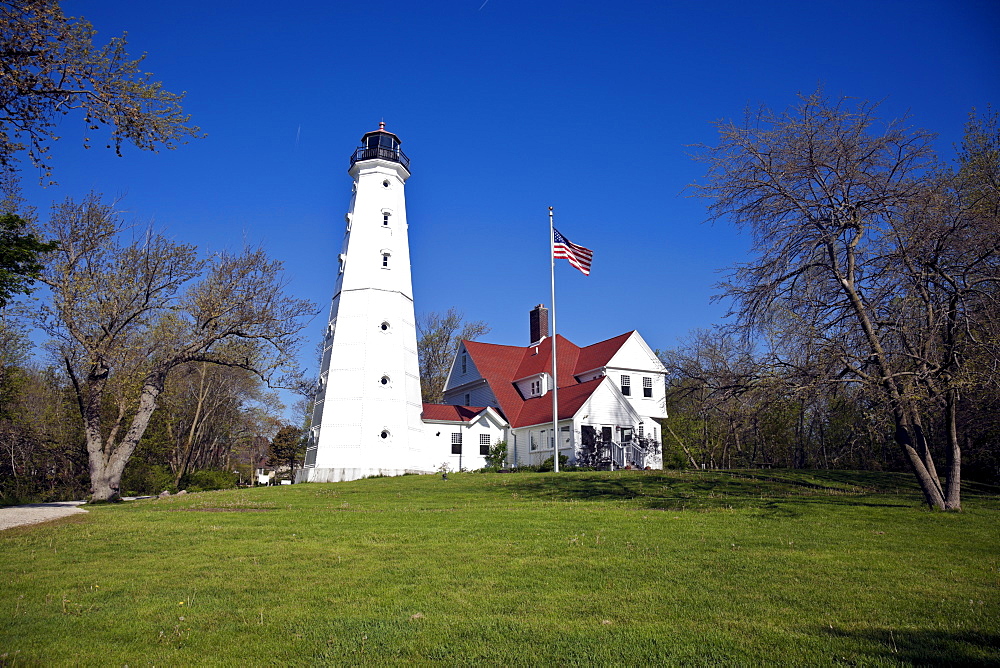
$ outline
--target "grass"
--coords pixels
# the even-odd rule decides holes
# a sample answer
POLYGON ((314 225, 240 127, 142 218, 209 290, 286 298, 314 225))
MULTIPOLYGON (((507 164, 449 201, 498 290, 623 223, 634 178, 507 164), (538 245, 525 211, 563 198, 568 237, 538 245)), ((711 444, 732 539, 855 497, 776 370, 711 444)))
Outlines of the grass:
POLYGON ((0 533, 0 665, 397 665, 401 664, 812 665, 999 664, 1000 660, 1000 490, 983 486, 966 488, 964 513, 927 512, 909 476, 865 473, 759 471, 695 473, 651 472, 531 474, 450 474, 448 478, 417 476, 197 494, 92 508, 90 514, 0 533))

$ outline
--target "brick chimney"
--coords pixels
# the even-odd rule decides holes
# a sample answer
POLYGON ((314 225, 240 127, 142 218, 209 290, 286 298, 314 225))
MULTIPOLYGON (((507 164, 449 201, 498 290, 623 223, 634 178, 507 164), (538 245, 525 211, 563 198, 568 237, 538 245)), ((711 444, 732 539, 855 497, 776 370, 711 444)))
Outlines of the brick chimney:
POLYGON ((529 317, 530 343, 534 344, 538 342, 543 338, 549 336, 549 311, 543 304, 539 304, 530 311, 529 317))

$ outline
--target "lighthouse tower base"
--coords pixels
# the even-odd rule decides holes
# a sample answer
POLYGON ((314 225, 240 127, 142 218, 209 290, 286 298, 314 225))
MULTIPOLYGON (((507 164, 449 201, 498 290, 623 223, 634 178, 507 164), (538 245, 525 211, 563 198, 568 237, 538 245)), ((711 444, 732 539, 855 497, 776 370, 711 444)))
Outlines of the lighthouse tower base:
POLYGON ((306 468, 296 472, 295 483, 308 482, 343 482, 372 477, 391 476, 396 476, 408 474, 429 474, 435 472, 430 470, 387 468, 306 468))

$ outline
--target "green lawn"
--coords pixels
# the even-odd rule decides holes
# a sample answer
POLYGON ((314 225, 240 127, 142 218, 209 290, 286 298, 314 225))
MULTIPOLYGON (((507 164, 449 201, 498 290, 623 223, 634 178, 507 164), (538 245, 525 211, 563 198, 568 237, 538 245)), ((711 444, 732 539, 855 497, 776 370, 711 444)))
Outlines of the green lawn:
POLYGON ((394 478, 208 493, 98 507, 58 522, 0 532, 0 665, 87 665, 116 666, 395 664, 805 665, 1000 664, 1000 489, 969 486, 960 515, 925 511, 919 492, 906 475, 832 472, 759 471, 698 473, 642 472, 534 474, 458 474, 394 478))

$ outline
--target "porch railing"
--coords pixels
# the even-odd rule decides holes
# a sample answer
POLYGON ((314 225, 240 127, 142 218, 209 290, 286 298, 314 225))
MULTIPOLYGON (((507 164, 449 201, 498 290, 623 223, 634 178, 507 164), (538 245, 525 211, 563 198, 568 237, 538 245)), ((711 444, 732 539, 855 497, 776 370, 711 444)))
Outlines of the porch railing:
POLYGON ((614 468, 624 468, 629 464, 643 470, 651 453, 637 441, 633 440, 622 443, 607 441, 600 443, 602 458, 614 468))
POLYGON ((644 469, 647 464, 647 457, 649 453, 645 448, 636 441, 635 440, 628 442, 628 459, 634 466, 640 469, 644 469))

